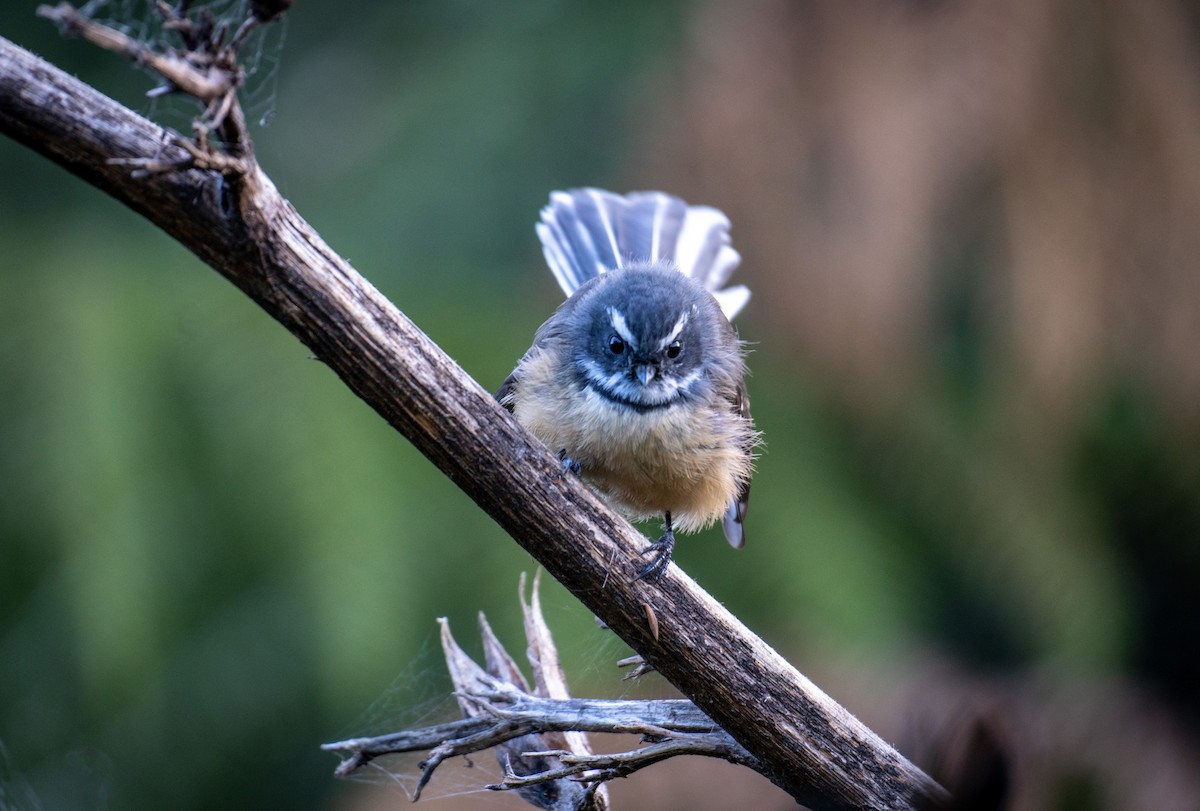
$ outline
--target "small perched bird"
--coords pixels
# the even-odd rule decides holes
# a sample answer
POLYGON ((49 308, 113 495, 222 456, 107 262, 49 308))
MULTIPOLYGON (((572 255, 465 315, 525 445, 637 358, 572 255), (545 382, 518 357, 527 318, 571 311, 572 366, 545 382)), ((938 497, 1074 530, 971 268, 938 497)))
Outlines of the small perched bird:
POLYGON ((496 398, 561 459, 565 470, 575 471, 613 504, 637 520, 663 514, 666 532, 640 555, 650 557, 636 578, 659 579, 671 561, 675 530, 696 531, 723 517, 724 533, 733 547, 741 548, 756 436, 749 410, 742 348, 730 321, 751 295, 743 285, 720 290, 741 259, 730 244, 728 219, 718 209, 689 205, 661 191, 621 195, 589 188, 552 193, 536 227, 548 265, 568 298, 537 331, 532 345, 502 386, 496 398))

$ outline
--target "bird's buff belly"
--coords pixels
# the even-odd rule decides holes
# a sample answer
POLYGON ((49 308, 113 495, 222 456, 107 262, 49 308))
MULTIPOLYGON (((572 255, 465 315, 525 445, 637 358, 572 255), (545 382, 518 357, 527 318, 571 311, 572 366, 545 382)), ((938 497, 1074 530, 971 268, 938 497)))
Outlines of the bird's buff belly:
POLYGON ((697 407, 684 403, 642 413, 614 406, 593 396, 570 405, 542 398, 521 398, 514 411, 516 418, 553 451, 563 450, 579 464, 583 478, 616 506, 636 518, 648 518, 669 511, 678 530, 689 531, 705 527, 722 515, 735 497, 741 480, 749 476, 750 460, 745 450, 750 429, 732 410, 697 407))

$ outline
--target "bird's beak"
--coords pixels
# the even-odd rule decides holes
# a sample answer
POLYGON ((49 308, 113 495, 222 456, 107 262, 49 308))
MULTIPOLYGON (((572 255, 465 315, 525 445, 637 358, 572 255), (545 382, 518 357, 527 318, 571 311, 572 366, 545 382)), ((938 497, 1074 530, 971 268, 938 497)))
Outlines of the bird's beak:
POLYGON ((655 377, 657 373, 657 367, 652 364, 640 364, 634 367, 634 373, 643 385, 648 385, 655 377))

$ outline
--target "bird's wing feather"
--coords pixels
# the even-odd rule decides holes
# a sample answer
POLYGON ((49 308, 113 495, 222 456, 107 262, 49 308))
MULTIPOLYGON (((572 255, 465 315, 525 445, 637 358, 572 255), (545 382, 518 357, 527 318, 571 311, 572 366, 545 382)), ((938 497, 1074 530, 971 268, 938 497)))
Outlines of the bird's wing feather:
MULTIPOLYGON (((722 527, 726 538, 733 548, 741 549, 745 543, 744 521, 747 513, 751 482, 748 476, 740 482, 738 492, 722 518, 722 527)), ((741 417, 748 421, 751 421, 749 397, 744 384, 738 387, 734 407, 741 417)), ((753 453, 753 442, 743 450, 749 458, 753 453)))

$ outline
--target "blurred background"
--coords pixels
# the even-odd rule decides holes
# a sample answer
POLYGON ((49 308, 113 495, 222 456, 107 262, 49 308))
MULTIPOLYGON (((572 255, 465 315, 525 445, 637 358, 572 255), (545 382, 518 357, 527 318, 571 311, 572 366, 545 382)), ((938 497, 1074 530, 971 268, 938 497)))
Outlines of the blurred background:
MULTIPOLYGON (((486 387, 496 389, 560 299, 531 227, 553 188, 664 189, 727 212, 753 299, 738 324, 752 351, 751 401, 767 444, 758 465, 746 550, 731 552, 717 530, 680 541, 676 561, 811 678, 910 757, 950 782, 963 737, 982 723, 1008 756, 1011 809, 1196 809, 1200 778, 1200 6, 1171 0, 896 0, 407 2, 300 0, 285 23, 257 40, 245 100, 263 167, 318 232, 486 387)), ((137 216, 13 141, 0 142, 0 809, 407 808, 400 764, 359 783, 336 782, 321 742, 396 729, 450 712, 434 618, 447 616, 467 650, 477 652, 476 611, 521 655, 517 578, 535 563, 287 333, 226 282, 137 216)), ((192 108, 145 98, 154 81, 119 58, 58 34, 25 0, 0 7, 0 32, 148 116, 186 131, 192 108)), ((618 808, 792 808, 789 798, 746 771, 686 760, 653 768, 613 786, 618 808)), ((603 697, 672 695, 660 678, 622 683, 613 663, 628 652, 551 580, 542 595, 576 694, 603 697)), ((491 779, 450 765, 435 780, 430 808, 525 807, 517 800, 471 791, 491 779)), ((119 0, 96 12, 138 34, 153 28, 145 3, 119 0)))

